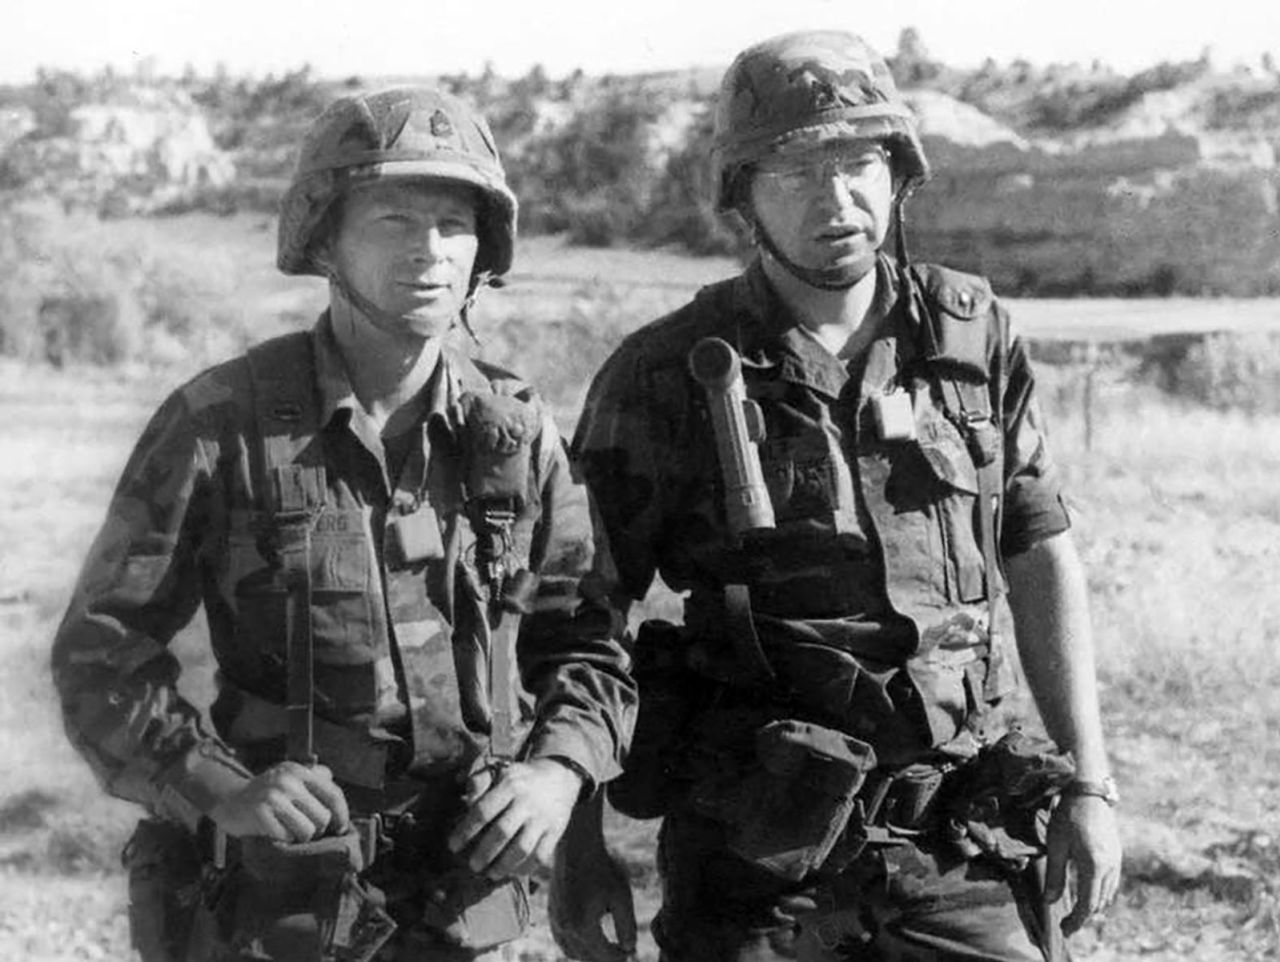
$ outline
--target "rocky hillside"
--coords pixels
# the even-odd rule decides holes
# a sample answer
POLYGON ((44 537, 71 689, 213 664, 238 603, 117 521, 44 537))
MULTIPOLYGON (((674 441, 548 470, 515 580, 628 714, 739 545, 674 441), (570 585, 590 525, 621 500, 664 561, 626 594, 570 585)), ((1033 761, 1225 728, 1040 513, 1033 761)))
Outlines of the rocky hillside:
POLYGON ((1097 67, 1088 72, 1060 68, 997 79, 993 71, 911 93, 938 176, 913 204, 918 238, 927 254, 991 273, 1007 291, 1043 294, 1280 294, 1280 237, 1276 229, 1280 119, 1280 75, 1268 64, 1256 69, 1219 70, 1207 59, 1183 64, 1167 64, 1126 79, 1097 67))
MULTIPOLYGON (((931 60, 915 31, 907 30, 891 65, 919 118, 936 176, 910 205, 915 254, 986 272, 1006 292, 1024 294, 1280 294, 1280 232, 1276 231, 1280 138, 1280 74, 1269 60, 1252 67, 1219 65, 1208 56, 1122 75, 1100 64, 1035 66, 1022 61, 961 71, 931 60)), ((417 78, 352 77, 342 81, 320 80, 305 69, 260 81, 219 76, 163 80, 42 73, 30 87, 0 89, 0 194, 42 192, 110 214, 191 208, 271 210, 287 178, 298 136, 322 105, 339 92, 417 78)), ((577 243, 677 245, 697 253, 734 251, 742 242, 710 209, 710 117, 719 69, 632 76, 550 78, 538 67, 522 78, 504 79, 492 73, 429 78, 479 104, 493 125, 521 204, 525 232, 567 232, 577 243)))

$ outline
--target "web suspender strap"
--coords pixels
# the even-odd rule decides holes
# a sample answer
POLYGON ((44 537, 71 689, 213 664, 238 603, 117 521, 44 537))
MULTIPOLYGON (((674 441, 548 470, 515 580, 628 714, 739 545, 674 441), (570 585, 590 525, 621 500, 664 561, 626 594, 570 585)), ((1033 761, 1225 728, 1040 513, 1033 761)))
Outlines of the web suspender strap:
POLYGON ((482 542, 481 561, 488 602, 484 613, 487 632, 487 692, 490 716, 489 755, 498 762, 515 760, 520 747, 516 729, 519 716, 518 692, 520 683, 515 655, 519 629, 527 600, 525 596, 532 587, 531 575, 525 570, 513 570, 511 548, 516 512, 513 505, 503 499, 482 499, 476 506, 477 532, 482 542))
POLYGON ((310 559, 313 516, 303 513, 280 511, 275 515, 278 549, 286 596, 285 600, 287 643, 287 722, 286 745, 288 759, 309 766, 315 764, 313 728, 314 682, 314 648, 311 616, 312 586, 310 559))
POLYGON ((725 625, 734 654, 742 669, 749 673, 750 683, 770 688, 776 688, 777 678, 763 650, 753 620, 749 588, 746 584, 727 584, 723 589, 725 608, 725 625))
POLYGON ((1001 495, 1002 479, 999 475, 1001 463, 998 453, 1002 438, 991 412, 991 406, 986 385, 944 378, 941 383, 948 416, 961 432, 974 462, 977 476, 980 550, 983 556, 985 595, 990 617, 989 632, 994 649, 996 642, 995 606, 1000 569, 998 546, 998 506, 1001 495))
POLYGON ((496 760, 509 761, 514 759, 519 748, 515 730, 518 707, 516 693, 516 666, 513 658, 521 616, 499 605, 496 621, 490 633, 489 674, 488 686, 491 700, 491 717, 490 753, 496 760))
MULTIPOLYGON (((984 570, 985 601, 988 607, 990 659, 998 659, 1000 647, 995 614, 1000 575, 999 538, 1003 486, 1001 450, 1003 439, 999 412, 992 403, 993 386, 989 383, 956 376, 956 372, 972 366, 984 358, 965 356, 963 364, 954 364, 954 370, 944 368, 935 375, 942 395, 945 414, 962 434, 977 472, 979 538, 984 570)), ((934 328, 941 322, 928 298, 921 296, 923 285, 916 270, 906 273, 919 316, 920 336, 926 357, 937 355, 944 340, 934 328)), ((1003 374, 1005 367, 1005 338, 1002 318, 996 317, 995 395, 997 399, 1003 396, 1003 374)), ((997 686, 997 672, 989 669, 987 673, 988 688, 997 686)), ((973 345, 966 354, 979 352, 974 338, 962 338, 973 345)), ((953 323, 968 325, 984 322, 973 319, 953 323)))
POLYGON ((326 475, 319 449, 318 413, 309 333, 297 333, 269 341, 251 350, 248 356, 255 420, 260 444, 250 447, 258 461, 252 476, 265 487, 259 496, 271 520, 266 540, 274 549, 278 588, 284 592, 286 636, 286 752, 288 760, 314 765, 314 646, 312 612, 311 532, 326 498, 326 475))

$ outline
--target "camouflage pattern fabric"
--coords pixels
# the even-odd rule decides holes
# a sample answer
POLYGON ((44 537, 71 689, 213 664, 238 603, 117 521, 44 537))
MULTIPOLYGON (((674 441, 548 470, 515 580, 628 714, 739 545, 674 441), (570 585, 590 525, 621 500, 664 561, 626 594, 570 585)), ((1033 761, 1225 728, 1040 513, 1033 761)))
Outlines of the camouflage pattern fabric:
MULTIPOLYGON (((738 278, 707 288, 689 305, 631 335, 606 363, 590 390, 571 451, 594 495, 617 568, 618 595, 631 602, 644 596, 656 572, 675 591, 686 591, 685 628, 711 651, 732 661, 725 630, 723 586, 739 582, 749 586, 754 626, 791 702, 815 711, 813 719, 872 742, 883 762, 902 757, 904 746, 883 745, 878 736, 908 700, 922 748, 937 748, 960 736, 975 683, 990 693, 1008 692, 1012 679, 998 652, 986 652, 989 620, 984 591, 987 577, 979 544, 973 464, 954 425, 944 417, 936 387, 912 371, 913 335, 906 320, 891 260, 878 262, 880 334, 861 361, 848 366, 827 353, 789 318, 757 265, 738 278), (686 369, 688 349, 708 333, 724 337, 739 348, 748 395, 761 406, 767 434, 759 452, 778 524, 774 530, 754 533, 740 549, 729 538, 719 500, 716 453, 699 388, 686 369), (898 383, 912 390, 919 437, 913 441, 879 441, 874 434, 871 399, 898 383), (987 662, 1003 673, 989 683, 979 673, 987 662), (924 687, 928 718, 908 689, 924 687)), ((992 402, 1002 413, 1004 505, 1001 551, 1007 556, 1069 526, 1055 469, 1048 453, 1025 349, 1007 330, 1008 317, 990 298, 973 323, 1005 326, 1007 357, 990 359, 1004 393, 992 402)))
MULTIPOLYGON (((285 671, 282 598, 267 587, 272 547, 263 515, 247 364, 243 358, 212 368, 173 394, 157 412, 130 458, 54 643, 53 670, 69 735, 109 791, 190 826, 255 770, 283 759, 285 671), (203 603, 221 680, 212 732, 175 687, 180 666, 166 645, 203 603)), ((313 614, 317 751, 342 784, 374 791, 398 772, 465 764, 483 743, 489 720, 481 675, 443 670, 454 662, 475 665, 482 579, 476 568, 476 538, 462 501, 461 397, 468 391, 498 392, 539 406, 524 384, 445 348, 438 371, 424 391, 425 420, 399 468, 354 397, 325 316, 310 336, 322 429, 305 454, 326 486, 313 532, 313 614), (437 524, 435 548, 414 561, 402 557, 392 536, 396 507, 407 500, 437 524)), ((517 646, 529 713, 523 726, 529 755, 563 757, 599 782, 616 774, 634 707, 635 692, 604 601, 588 589, 593 546, 586 491, 571 479, 562 445, 549 415, 541 411, 541 429, 530 453, 529 488, 512 540, 517 561, 537 577, 517 646)))
POLYGON ((734 182, 741 170, 773 153, 832 141, 860 138, 882 140, 891 148, 895 170, 909 193, 929 178, 929 167, 912 112, 900 96, 885 60, 858 36, 838 31, 806 31, 772 38, 744 50, 725 73, 717 103, 713 157, 719 180, 717 207, 724 210, 734 207, 734 182))
MULTIPOLYGON (((925 369, 901 276, 892 259, 877 261, 876 338, 860 359, 837 360, 802 330, 771 288, 758 262, 737 278, 706 288, 688 305, 630 335, 606 363, 592 385, 570 450, 593 494, 616 569, 615 597, 632 604, 645 595, 655 575, 685 596, 683 634, 688 668, 701 675, 718 711, 741 707, 836 728, 870 744, 884 769, 969 759, 1001 733, 984 707, 1010 693, 1014 680, 990 630, 986 582, 1002 575, 985 569, 976 507, 978 470, 963 436, 947 416, 939 377, 925 369), (747 396, 761 408, 766 433, 759 454, 777 523, 736 543, 727 530, 710 418, 686 362, 691 346, 708 334, 727 339, 740 355, 747 396), (738 583, 749 589, 751 623, 776 677, 772 689, 741 685, 724 587, 738 583), (873 400, 894 388, 910 393, 915 438, 881 439, 874 426, 873 400)), ((703 819, 680 797, 668 802, 661 854, 665 904, 654 928, 668 960, 1037 958, 1007 880, 993 867, 967 863, 951 849, 936 854, 908 845, 853 858, 846 881, 826 893, 825 909, 800 923, 785 907, 796 888, 728 851, 730 826, 703 819)), ((997 452, 1004 507, 999 551, 1007 557, 1070 527, 1056 470, 1049 455, 1027 352, 983 279, 921 265, 927 298, 980 332, 978 359, 1001 430, 997 452)), ((672 715, 680 709, 646 688, 672 715)), ((680 673, 656 672, 653 684, 680 673)), ((716 756, 717 745, 693 748, 716 756)))
POLYGON ((470 184, 480 190, 480 249, 475 270, 498 277, 509 270, 513 257, 518 201, 507 185, 496 145, 485 119, 457 97, 430 88, 390 88, 336 99, 313 123, 303 142, 294 176, 281 202, 277 241, 277 264, 284 274, 326 274, 313 260, 310 249, 317 231, 334 201, 355 183, 388 178, 438 178, 470 184))

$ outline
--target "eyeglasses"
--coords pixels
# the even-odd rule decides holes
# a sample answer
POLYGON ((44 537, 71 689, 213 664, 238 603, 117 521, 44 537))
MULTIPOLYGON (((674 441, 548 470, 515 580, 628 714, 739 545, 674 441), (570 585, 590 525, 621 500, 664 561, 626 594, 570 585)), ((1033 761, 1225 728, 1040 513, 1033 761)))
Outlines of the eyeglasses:
POLYGON ((865 186, 888 178, 890 169, 888 152, 881 146, 875 145, 864 149, 823 154, 818 156, 801 156, 790 160, 782 159, 767 162, 756 168, 756 175, 780 190, 789 191, 813 190, 829 184, 836 177, 846 187, 865 186))

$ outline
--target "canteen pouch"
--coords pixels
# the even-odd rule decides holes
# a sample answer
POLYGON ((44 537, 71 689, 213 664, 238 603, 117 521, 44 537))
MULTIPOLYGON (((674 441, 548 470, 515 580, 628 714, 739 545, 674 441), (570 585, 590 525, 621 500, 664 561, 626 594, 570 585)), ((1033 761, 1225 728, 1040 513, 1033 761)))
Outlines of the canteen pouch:
POLYGON ((255 951, 273 959, 318 959, 327 962, 368 962, 396 928, 386 910, 383 892, 359 877, 366 864, 362 836, 354 831, 305 843, 285 844, 265 838, 239 839, 235 865, 227 882, 225 902, 219 909, 224 934, 235 951, 252 956, 255 951))
POLYGON ((798 880, 822 866, 848 824, 855 805, 855 797, 877 760, 871 745, 828 727, 787 719, 769 722, 755 731, 753 750, 743 770, 721 770, 699 780, 692 789, 693 808, 726 826, 728 847, 737 855, 784 879, 798 880))
POLYGON ((201 905, 201 862, 195 838, 183 827, 171 822, 145 819, 140 821, 122 853, 122 863, 128 874, 128 917, 132 944, 143 962, 182 962, 186 959, 196 915, 201 905))

